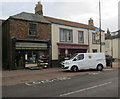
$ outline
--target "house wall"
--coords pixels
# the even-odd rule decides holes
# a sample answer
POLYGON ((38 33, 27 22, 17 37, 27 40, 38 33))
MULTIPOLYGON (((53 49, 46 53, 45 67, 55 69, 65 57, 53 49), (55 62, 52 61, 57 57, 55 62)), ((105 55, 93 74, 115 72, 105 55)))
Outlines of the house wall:
MULTIPOLYGON (((12 42, 12 38, 15 37, 17 39, 33 40, 51 40, 51 24, 47 24, 43 23, 32 22, 21 20, 12 19, 8 19, 7 23, 6 21, 5 24, 3 26, 3 44, 4 48, 2 48, 7 50, 4 50, 4 52, 6 56, 3 56, 3 61, 5 58, 6 63, 9 65, 9 69, 12 69, 12 47, 13 49, 12 42), (34 36, 29 36, 29 23, 37 24, 37 36, 33 37, 34 36), (4 44, 5 42, 5 46, 4 44)), ((52 55, 51 52, 51 46, 50 49, 50 55, 52 55)), ((50 57, 51 59, 51 56, 50 57)))
POLYGON ((120 61, 120 38, 118 38, 118 58, 120 61))
POLYGON ((108 55, 112 56, 112 45, 113 41, 111 39, 107 39, 105 42, 106 46, 110 46, 109 47, 105 47, 105 54, 108 55))
POLYGON ((4 69, 8 69, 9 61, 9 36, 10 38, 9 34, 10 36, 9 31, 9 20, 5 20, 7 21, 3 23, 2 26, 2 68, 4 69))
POLYGON ((49 24, 41 23, 33 22, 18 20, 10 19, 10 35, 11 37, 15 36, 17 40, 18 39, 22 39, 37 40, 50 40, 51 38, 51 32, 50 34, 51 29, 51 25, 49 24), (37 36, 36 37, 30 36, 29 35, 29 23, 37 24, 37 36))
POLYGON ((105 54, 113 56, 113 58, 120 59, 120 51, 119 53, 120 45, 119 47, 120 38, 117 38, 113 39, 106 39, 106 42, 109 42, 109 48, 105 48, 105 50, 107 53, 105 54))
POLYGON ((114 39, 113 40, 113 58, 118 58, 118 38, 114 39))
MULTIPOLYGON (((100 52, 100 44, 93 44, 92 39, 92 32, 95 33, 95 31, 90 31, 89 35, 90 45, 90 50, 91 54, 93 51, 91 50, 96 49, 97 49, 97 52, 100 52)), ((101 42, 104 42, 105 44, 105 36, 104 32, 101 32, 101 42)), ((102 52, 106 53, 105 52, 105 45, 103 45, 101 46, 102 52)), ((86 38, 86 40, 87 40, 87 39, 86 38)))
MULTIPOLYGON (((93 30, 89 30, 89 44, 88 41, 88 29, 79 28, 75 27, 67 26, 56 24, 52 24, 52 31, 51 29, 52 37, 52 60, 58 60, 58 47, 57 43, 60 42, 59 35, 60 35, 59 32, 59 28, 71 29, 73 32, 73 44, 79 44, 78 41, 78 31, 84 31, 84 44, 85 44, 89 45, 90 43, 90 52, 92 52, 92 49, 97 49, 99 53, 100 49, 100 45, 98 44, 93 44, 92 41, 92 32, 96 32, 93 30)), ((103 31, 102 34, 102 40, 100 41, 105 42, 105 37, 103 31)), ((102 50, 105 54, 105 46, 102 46, 102 50)))

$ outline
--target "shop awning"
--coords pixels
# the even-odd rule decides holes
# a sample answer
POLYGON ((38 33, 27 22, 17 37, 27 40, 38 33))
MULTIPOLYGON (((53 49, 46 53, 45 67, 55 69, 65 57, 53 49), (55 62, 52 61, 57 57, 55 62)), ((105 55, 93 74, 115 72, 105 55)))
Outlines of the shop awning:
POLYGON ((64 43, 57 43, 58 47, 58 49, 88 49, 88 46, 90 45, 82 44, 76 44, 64 43))

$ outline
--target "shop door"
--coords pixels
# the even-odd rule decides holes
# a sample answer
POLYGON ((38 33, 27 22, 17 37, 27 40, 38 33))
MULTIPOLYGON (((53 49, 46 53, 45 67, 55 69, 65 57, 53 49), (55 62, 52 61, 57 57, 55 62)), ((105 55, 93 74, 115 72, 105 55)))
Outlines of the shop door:
POLYGON ((24 61, 24 57, 25 59, 23 51, 16 51, 16 68, 19 69, 23 69, 25 66, 24 61))

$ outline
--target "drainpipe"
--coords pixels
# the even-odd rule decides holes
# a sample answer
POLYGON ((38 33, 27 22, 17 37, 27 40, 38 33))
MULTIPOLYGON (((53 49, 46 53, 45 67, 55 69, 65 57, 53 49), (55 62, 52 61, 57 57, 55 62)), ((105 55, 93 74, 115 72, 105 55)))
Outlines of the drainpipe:
POLYGON ((111 37, 111 54, 113 58, 113 39, 111 37))
POLYGON ((89 28, 88 30, 88 54, 90 51, 90 47, 89 36, 89 28))

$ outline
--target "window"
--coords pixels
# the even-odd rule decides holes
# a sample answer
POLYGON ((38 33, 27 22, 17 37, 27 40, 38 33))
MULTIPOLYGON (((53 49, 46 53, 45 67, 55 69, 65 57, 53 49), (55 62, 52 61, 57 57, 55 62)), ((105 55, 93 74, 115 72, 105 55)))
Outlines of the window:
POLYGON ((92 33, 92 42, 93 44, 97 44, 100 43, 99 35, 96 35, 96 33, 92 33))
POLYGON ((84 32, 82 31, 78 31, 78 42, 80 43, 84 43, 84 32))
POLYGON ((32 36, 37 36, 37 25, 35 24, 29 24, 29 35, 32 36))
POLYGON ((60 29, 60 41, 63 42, 72 42, 73 39, 72 30, 66 29, 60 29))
POLYGON ((84 54, 81 54, 77 56, 77 60, 83 60, 84 58, 84 54))
POLYGON ((97 53, 97 49, 93 49, 93 53, 97 53))
POLYGON ((105 42, 105 47, 106 49, 110 49, 110 46, 108 45, 110 45, 108 41, 105 42))

